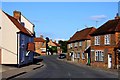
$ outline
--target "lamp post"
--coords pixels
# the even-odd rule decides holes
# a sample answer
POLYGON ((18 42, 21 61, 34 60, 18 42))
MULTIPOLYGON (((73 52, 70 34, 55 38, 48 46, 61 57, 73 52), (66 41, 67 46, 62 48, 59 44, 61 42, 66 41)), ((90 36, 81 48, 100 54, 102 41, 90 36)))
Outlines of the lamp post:
POLYGON ((48 45, 49 39, 50 38, 46 37, 46 55, 48 53, 49 56, 49 50, 48 45))

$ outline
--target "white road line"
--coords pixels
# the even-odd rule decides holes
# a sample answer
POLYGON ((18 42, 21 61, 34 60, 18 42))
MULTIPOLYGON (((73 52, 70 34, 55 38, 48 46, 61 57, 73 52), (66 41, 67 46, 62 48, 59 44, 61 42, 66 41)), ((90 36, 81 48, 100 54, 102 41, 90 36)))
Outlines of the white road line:
MULTIPOLYGON (((68 75, 70 78, 71 75, 68 71, 68 75)), ((71 79, 72 78, 68 79, 71 80, 71 79)))

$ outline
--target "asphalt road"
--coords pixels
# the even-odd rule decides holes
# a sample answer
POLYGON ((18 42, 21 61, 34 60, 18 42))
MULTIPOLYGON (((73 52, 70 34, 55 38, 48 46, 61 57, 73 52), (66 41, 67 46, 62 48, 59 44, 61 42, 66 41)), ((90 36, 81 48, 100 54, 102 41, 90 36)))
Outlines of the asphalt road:
POLYGON ((106 71, 95 69, 90 68, 81 66, 79 66, 69 63, 59 60, 57 60, 57 56, 43 56, 42 59, 43 57, 43 61, 45 65, 43 66, 45 67, 40 68, 25 74, 21 75, 15 78, 69 78, 69 80, 71 80, 73 78, 118 78, 118 75, 111 73, 110 73, 106 71))

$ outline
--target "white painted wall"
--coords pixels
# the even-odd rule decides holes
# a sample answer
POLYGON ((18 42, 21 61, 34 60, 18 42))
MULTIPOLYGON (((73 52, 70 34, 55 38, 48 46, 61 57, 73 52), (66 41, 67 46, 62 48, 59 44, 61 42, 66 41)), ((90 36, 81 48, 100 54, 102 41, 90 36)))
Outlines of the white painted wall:
POLYGON ((1 36, 0 34, 0 38, 3 40, 0 42, 0 46, 2 47, 2 64, 17 64, 17 32, 19 32, 19 28, 18 30, 16 27, 6 15, 0 10, 0 14, 3 16, 1 18, 3 19, 0 19, 0 25, 2 29, 1 31, 0 29, 1 36))
POLYGON ((21 22, 24 22, 25 23, 25 27, 33 33, 34 33, 34 26, 33 28, 34 25, 27 20, 22 14, 21 16, 21 22))

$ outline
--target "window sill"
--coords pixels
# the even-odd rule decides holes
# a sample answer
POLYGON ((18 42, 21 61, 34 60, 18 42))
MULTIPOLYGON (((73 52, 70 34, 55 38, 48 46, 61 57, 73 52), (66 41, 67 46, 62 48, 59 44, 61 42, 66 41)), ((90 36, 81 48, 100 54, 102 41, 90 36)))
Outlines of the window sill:
POLYGON ((103 44, 106 46, 110 46, 110 44, 103 44))
POLYGON ((96 46, 100 46, 100 44, 93 44, 96 46))

